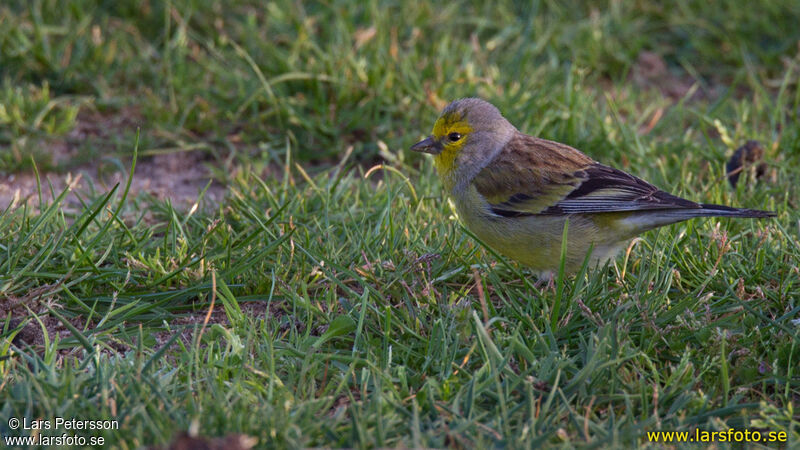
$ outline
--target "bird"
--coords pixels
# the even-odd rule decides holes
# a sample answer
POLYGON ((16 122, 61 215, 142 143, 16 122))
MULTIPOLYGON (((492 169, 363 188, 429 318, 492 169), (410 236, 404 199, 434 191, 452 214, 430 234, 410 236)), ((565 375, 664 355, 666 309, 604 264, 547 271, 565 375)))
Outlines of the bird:
POLYGON ((596 268, 615 256, 631 239, 648 230, 698 217, 766 218, 775 216, 775 212, 699 203, 670 194, 631 174, 600 163, 569 145, 524 134, 509 122, 493 104, 478 98, 461 98, 447 105, 435 123, 431 135, 411 147, 412 151, 432 154, 435 167, 463 225, 483 242, 497 252, 523 264, 539 275, 540 280, 551 280, 560 267, 564 231, 566 226, 565 272, 574 274, 581 268, 589 253, 589 263, 596 268))

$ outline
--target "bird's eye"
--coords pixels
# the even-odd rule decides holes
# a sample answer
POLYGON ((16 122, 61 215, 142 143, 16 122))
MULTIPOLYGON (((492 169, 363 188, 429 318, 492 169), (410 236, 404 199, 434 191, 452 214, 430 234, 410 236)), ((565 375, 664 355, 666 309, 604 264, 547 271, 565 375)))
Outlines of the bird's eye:
POLYGON ((455 132, 448 134, 448 138, 451 142, 455 142, 461 139, 462 137, 463 136, 459 133, 455 132))

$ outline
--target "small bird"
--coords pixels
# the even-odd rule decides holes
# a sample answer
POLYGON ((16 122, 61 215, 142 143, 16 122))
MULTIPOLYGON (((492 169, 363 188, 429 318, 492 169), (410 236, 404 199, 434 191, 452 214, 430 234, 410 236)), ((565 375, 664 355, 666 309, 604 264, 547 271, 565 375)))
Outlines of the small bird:
POLYGON ((567 225, 566 271, 573 274, 580 268, 591 248, 590 264, 600 264, 611 258, 632 238, 648 230, 697 217, 711 216, 753 218, 775 217, 773 212, 697 203, 670 194, 628 173, 599 163, 578 150, 564 144, 526 135, 506 120, 495 106, 479 98, 466 98, 450 102, 435 123, 431 136, 413 145, 410 150, 434 154, 434 164, 447 192, 453 200, 460 218, 468 229, 496 251, 536 270, 542 279, 551 279, 560 266, 563 230, 567 225))
POLYGON ((762 161, 764 154, 764 149, 758 141, 754 140, 750 140, 736 150, 726 165, 726 170, 731 187, 735 188, 742 172, 750 168, 755 168, 755 173, 752 180, 756 180, 764 176, 768 166, 762 161))

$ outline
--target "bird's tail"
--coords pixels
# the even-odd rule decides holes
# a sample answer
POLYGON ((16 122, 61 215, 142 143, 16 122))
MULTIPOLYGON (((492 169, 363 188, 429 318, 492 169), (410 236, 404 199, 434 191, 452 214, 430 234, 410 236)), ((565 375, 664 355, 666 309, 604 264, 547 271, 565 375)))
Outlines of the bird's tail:
POLYGON ((628 217, 624 220, 631 228, 640 232, 662 226, 687 220, 694 218, 707 217, 763 218, 775 217, 776 213, 768 211, 728 207, 723 205, 705 204, 698 204, 698 208, 683 208, 652 210, 644 211, 638 214, 634 214, 628 217))
POLYGON ((730 207, 722 205, 710 204, 700 204, 701 208, 696 210, 685 210, 688 212, 696 212, 695 217, 729 217, 752 218, 764 218, 775 217, 777 213, 770 211, 758 210, 739 208, 730 207))

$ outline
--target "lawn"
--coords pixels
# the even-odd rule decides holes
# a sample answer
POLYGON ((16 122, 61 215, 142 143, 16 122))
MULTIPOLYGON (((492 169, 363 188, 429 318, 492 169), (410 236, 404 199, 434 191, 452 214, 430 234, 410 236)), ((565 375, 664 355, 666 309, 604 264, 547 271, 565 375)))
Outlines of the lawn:
POLYGON ((164 0, 9 0, 0 8, 0 436, 100 438, 111 448, 166 447, 176 439, 228 439, 259 447, 650 447, 647 431, 784 431, 788 443, 761 443, 767 447, 800 445, 800 147, 800 3, 795 0, 506 2, 279 1, 164 0), (778 217, 765 220, 698 219, 646 233, 606 266, 559 278, 552 289, 541 288, 527 269, 492 252, 461 226, 426 155, 409 152, 408 147, 428 134, 443 105, 466 95, 491 100, 521 131, 573 145, 599 161, 627 170, 676 195, 707 203, 774 210, 778 217), (764 149, 762 177, 748 166, 734 188, 724 173, 730 156, 750 139, 764 149), (113 420, 117 430, 68 430, 57 419, 113 420), (12 417, 24 424, 49 423, 50 429, 15 428, 12 417))

